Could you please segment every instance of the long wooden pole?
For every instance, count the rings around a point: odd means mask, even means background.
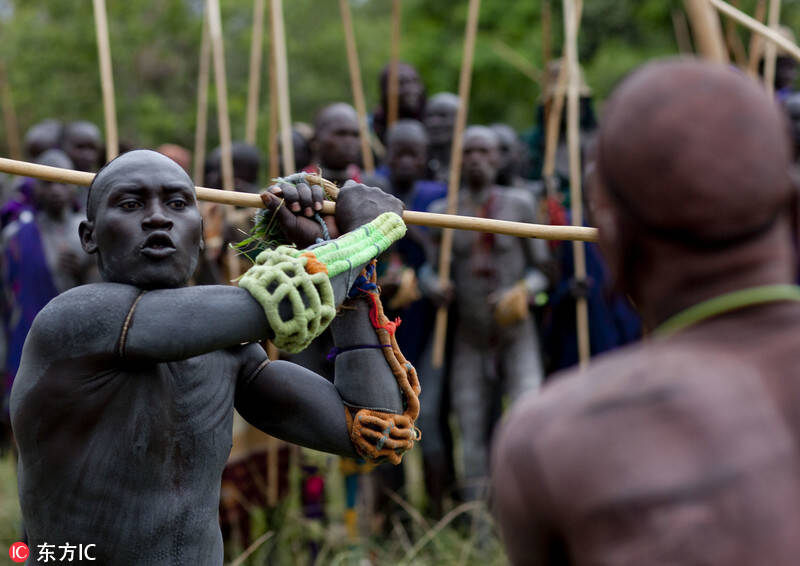
[[[492,50],[502,59],[522,74],[529,78],[533,82],[539,85],[542,83],[543,72],[507,44],[501,40],[495,39],[491,45]]]
[[[777,48],[774,42],[769,42],[766,46],[765,52],[764,69],[764,85],[770,96],[774,95],[775,77],[777,53]],[[781,0],[770,0],[769,11],[769,25],[772,30],[777,33],[779,29]]]
[[[735,62],[738,67],[744,70],[748,69],[748,60],[745,48],[734,22],[728,18],[725,22],[725,39],[730,52],[733,56]],[[738,0],[732,0],[734,7],[738,7]]]
[[[468,230],[551,240],[575,240],[593,242],[597,241],[597,229],[579,226],[562,226],[540,225],[482,218],[411,211],[404,211],[402,217],[407,224],[444,228]],[[92,173],[77,171],[4,158],[0,158],[0,172],[22,176],[32,177],[50,181],[85,186],[90,185],[96,174]],[[198,200],[236,206],[259,208],[264,207],[259,194],[244,193],[199,187],[195,187]],[[308,175],[308,182],[318,184],[333,194],[338,190],[333,183],[315,175]],[[332,215],[335,211],[335,202],[324,201],[322,213]]]
[[[217,96],[217,111],[221,150],[221,167],[223,186],[224,190],[234,190],[234,175],[233,171],[231,133],[228,106],[227,87],[222,29],[219,0],[207,0],[209,31],[214,68],[215,83]]]
[[[675,36],[679,51],[682,54],[689,54],[693,53],[693,49],[688,24],[686,17],[685,12],[679,9],[675,9],[672,13],[672,19]]]
[[[722,13],[748,28],[768,41],[780,47],[796,60],[800,61],[800,47],[799,47],[781,34],[746,14],[734,8],[722,0],[707,0]]]
[[[0,91],[2,91],[2,107],[4,124],[6,132],[6,138],[9,154],[14,159],[22,159],[22,153],[18,125],[9,82],[4,62],[0,62]]]
[[[685,7],[692,27],[695,43],[700,54],[709,59],[720,63],[727,64],[729,60],[723,37],[719,19],[709,3],[709,0],[684,0]]]
[[[114,91],[106,7],[105,0],[93,0],[97,39],[104,110],[106,146],[106,160],[110,161],[118,155],[119,149],[117,125],[114,95]]]
[[[272,179],[280,175],[278,144],[279,121],[277,80],[275,62],[275,51],[274,34],[270,33],[269,60],[269,106],[270,110],[269,129],[268,136],[269,134],[269,178]],[[273,29],[271,22],[270,29]]]
[[[263,43],[264,0],[254,0],[253,17],[253,29],[251,41],[247,109],[245,135],[245,140],[248,144],[255,145],[258,120],[259,96],[260,92]]]
[[[399,71],[398,73],[400,39],[401,29],[401,0],[392,0],[392,20],[391,43],[391,57],[388,81],[387,98],[388,96],[387,123],[387,131],[397,121],[399,113]]]
[[[583,218],[581,165],[579,123],[579,103],[580,73],[577,48],[577,28],[575,0],[564,0],[565,49],[567,66],[569,75],[567,127],[569,151],[571,215],[573,224],[581,227]],[[588,305],[586,297],[580,295],[576,300],[576,314],[579,362],[581,367],[587,367],[590,356],[590,339],[588,319]],[[586,276],[585,245],[581,242],[573,242],[574,276],[577,282],[585,282]]]
[[[749,54],[748,73],[754,80],[758,75],[758,65],[761,53],[761,47],[763,39],[760,33],[751,32],[750,43],[748,53]],[[755,10],[755,20],[759,23],[764,23],[766,16],[767,4],[766,0],[758,0]]]
[[[545,131],[545,153],[542,174],[549,196],[554,196],[555,188],[552,180],[555,174],[555,168],[556,156],[560,132],[560,127],[569,76],[568,71],[568,66],[565,55],[562,60],[557,79],[553,89],[553,99],[548,110]],[[582,0],[576,4],[576,26],[582,16]]]
[[[451,151],[451,162],[447,199],[447,213],[454,216],[457,211],[463,146],[463,134],[468,113],[473,58],[480,6],[480,0],[470,0],[466,27],[464,48],[459,83],[459,95],[460,103],[457,113]],[[433,357],[433,364],[436,369],[443,366],[447,326],[447,308],[443,307],[437,310],[435,327]],[[452,255],[453,234],[451,230],[445,230],[442,235],[439,262],[439,280],[442,285],[448,285],[450,280],[450,267]]]
[[[284,174],[289,174],[295,170],[294,150],[292,140],[291,114],[288,84],[288,64],[287,60],[282,0],[271,0],[271,15],[273,50],[275,60],[276,82],[278,93],[278,109],[281,137],[281,146],[282,162]]]
[[[369,140],[369,132],[363,86],[352,20],[352,16],[348,0],[340,0],[340,10],[345,36],[348,64],[355,107],[358,115],[361,147],[363,164],[366,173],[371,174],[375,171],[374,162]]]
[[[209,36],[207,10],[205,10],[203,18],[201,46],[199,60],[197,107],[196,127],[195,136],[193,170],[193,176],[195,183],[202,185],[204,181],[205,154],[207,139],[208,105],[208,96],[210,69],[210,41]]]

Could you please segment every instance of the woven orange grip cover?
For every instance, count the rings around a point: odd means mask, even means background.
[[[395,325],[385,316],[378,292],[367,292],[372,303],[370,315],[380,343],[391,347],[381,348],[404,397],[405,411],[401,415],[368,409],[357,410],[346,408],[346,416],[351,439],[358,453],[364,458],[371,461],[387,461],[396,465],[400,463],[405,452],[412,448],[415,442],[421,438],[421,432],[414,426],[419,413],[419,396],[421,389],[415,368],[406,359],[400,350],[394,335]],[[373,268],[370,282],[375,283],[375,272]]]

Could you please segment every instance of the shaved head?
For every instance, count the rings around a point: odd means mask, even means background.
[[[134,172],[145,172],[154,167],[160,167],[169,172],[177,180],[188,183],[189,186],[194,187],[192,180],[180,165],[165,155],[151,150],[136,150],[122,154],[106,164],[95,176],[89,188],[86,213],[88,221],[94,220],[101,199],[108,187],[110,181],[115,180],[121,176],[129,175]]]
[[[744,240],[767,229],[789,202],[792,189],[790,178],[791,149],[785,119],[779,108],[758,84],[737,71],[718,65],[686,59],[663,61],[647,65],[630,76],[615,92],[608,104],[598,137],[597,156],[598,181],[608,192],[624,217],[628,218],[639,232],[693,246],[720,245]]]

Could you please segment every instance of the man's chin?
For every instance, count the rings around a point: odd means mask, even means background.
[[[103,280],[107,282],[129,285],[145,290],[179,288],[187,285],[191,275],[185,276],[184,274],[174,273],[167,274],[145,269],[133,273],[129,272],[123,273],[103,273]]]

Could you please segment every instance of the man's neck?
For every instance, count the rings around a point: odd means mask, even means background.
[[[492,185],[490,184],[483,185],[466,185],[466,192],[470,200],[474,205],[479,206],[483,205],[488,199],[491,193]]]
[[[674,261],[655,261],[636,292],[637,302],[645,329],[652,330],[672,316],[696,304],[727,293],[757,286],[795,283],[794,258],[787,231],[774,229],[756,242],[745,244],[735,251],[707,251],[703,253],[686,253]],[[657,257],[667,257],[667,254],[657,253]],[[662,248],[662,243],[654,246]]]
[[[448,164],[450,162],[451,154],[451,144],[443,144],[439,145],[431,145],[429,148],[429,158],[434,159],[444,164]]]

